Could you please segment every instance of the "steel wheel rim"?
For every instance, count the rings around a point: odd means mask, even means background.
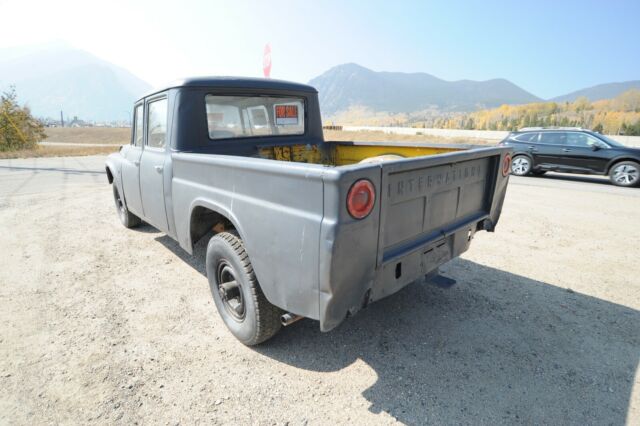
[[[522,157],[518,157],[512,161],[512,164],[511,169],[514,174],[519,175],[523,175],[527,173],[530,166],[528,159]]]
[[[640,175],[639,171],[635,166],[627,164],[622,164],[624,165],[617,166],[614,171],[613,179],[617,182],[621,184],[627,185],[631,185],[637,182]]]
[[[238,322],[242,322],[246,315],[246,306],[241,286],[234,269],[226,260],[221,260],[218,265],[216,274],[217,282],[217,290],[225,310],[233,318]]]

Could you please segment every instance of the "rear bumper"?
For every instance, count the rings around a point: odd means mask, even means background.
[[[353,315],[368,304],[391,295],[413,282],[436,270],[443,264],[467,251],[475,232],[482,228],[485,217],[480,217],[477,221],[469,222],[454,229],[450,233],[428,240],[406,252],[397,255],[387,260],[371,274],[371,279],[367,284],[347,279],[334,282],[333,288],[337,290],[333,295],[324,295],[324,299],[321,304],[320,321],[320,327],[322,331],[329,331],[337,326],[349,315]],[[349,307],[345,313],[345,306]]]

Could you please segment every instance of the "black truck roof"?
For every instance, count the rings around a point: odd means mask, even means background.
[[[283,80],[260,78],[237,77],[225,76],[210,76],[208,77],[193,77],[176,80],[163,87],[155,89],[139,99],[142,99],[163,91],[174,88],[185,87],[201,87],[224,88],[255,89],[270,90],[284,90],[305,92],[318,93],[314,87],[307,85]]]

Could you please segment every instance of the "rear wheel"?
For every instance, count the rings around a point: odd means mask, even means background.
[[[140,218],[128,211],[128,210],[119,192],[115,183],[112,184],[113,190],[114,200],[119,217],[122,224],[127,228],[133,228],[139,226],[141,222]]]
[[[513,158],[511,166],[511,170],[512,174],[519,176],[523,176],[528,174],[531,171],[532,165],[530,158],[524,155],[518,155]]]
[[[623,161],[612,166],[609,175],[611,181],[614,185],[626,187],[630,187],[637,186],[640,181],[640,166],[638,163],[631,161]]]
[[[280,316],[284,313],[280,309],[268,302],[259,285],[242,241],[237,235],[227,232],[223,232],[213,236],[210,240],[207,248],[206,263],[207,274],[213,298],[219,313],[226,325],[233,335],[244,344],[249,346],[261,343],[275,335],[281,327]]]

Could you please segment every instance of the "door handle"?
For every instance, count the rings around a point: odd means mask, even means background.
[[[565,148],[563,148],[562,151],[565,152],[571,152],[571,149]]]
[[[135,166],[139,166],[140,165],[140,161],[139,160],[135,160],[134,163]]]
[[[159,173],[161,173],[163,170],[163,166],[156,165],[155,167],[154,165],[154,169]]]

